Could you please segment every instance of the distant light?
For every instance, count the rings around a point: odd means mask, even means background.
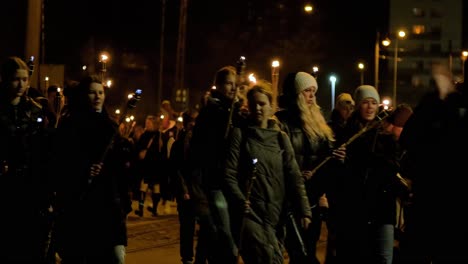
[[[85,65],[84,66],[83,64],[82,69],[84,72],[87,68],[87,66]]]
[[[128,96],[128,100],[129,99],[133,98],[134,95],[132,94],[128,94],[127,98]]]
[[[462,56],[465,57],[465,60],[467,56],[468,58],[468,51],[462,51]]]
[[[253,73],[251,73],[248,77],[250,82],[254,83],[255,84],[256,83],[256,79]]]
[[[49,77],[47,75],[45,78],[45,81],[49,81]]]
[[[183,117],[181,116],[180,115],[177,119],[178,122],[183,122]]]
[[[319,70],[318,66],[314,66],[312,67],[313,73],[317,73]]]
[[[112,84],[112,80],[108,80],[106,83],[107,87],[109,87],[110,88]]]
[[[38,117],[37,120],[38,123],[40,123],[44,120],[40,117]]]
[[[384,46],[389,46],[391,43],[390,39],[386,38],[388,39],[383,40],[382,43]]]
[[[389,99],[385,99],[382,101],[383,105],[387,105],[387,107],[390,103],[390,100]]]
[[[274,60],[272,63],[272,67],[279,67],[280,65],[279,61],[278,60]]]
[[[216,90],[216,86],[212,86],[211,88],[212,90]]]
[[[358,63],[358,68],[362,70],[366,67],[365,66],[364,63]]]
[[[130,120],[134,120],[135,117],[132,115],[128,118],[130,118]]]
[[[131,121],[132,120],[128,117],[126,117],[125,120],[127,123]]]
[[[304,6],[304,11],[308,13],[311,13],[313,10],[313,6],[309,4],[308,4]]]
[[[100,57],[100,61],[103,62],[107,62],[107,61],[109,58],[109,56],[105,54],[101,54]]]
[[[337,80],[336,76],[332,75],[333,76],[330,76],[329,80],[333,83],[335,83]]]
[[[398,33],[398,36],[402,38],[406,36],[406,32],[402,30],[401,29]]]
[[[166,117],[163,115],[164,114],[160,115],[160,119],[164,119]]]
[[[121,113],[120,109],[116,109],[115,112],[115,114],[120,114]]]
[[[61,92],[61,88],[59,86],[57,89],[58,94],[59,93]]]

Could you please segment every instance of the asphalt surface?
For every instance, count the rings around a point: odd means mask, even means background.
[[[140,217],[131,212],[128,217],[128,242],[126,264],[177,264],[181,263],[179,252],[179,225],[176,206],[176,203],[171,203],[170,210],[164,211],[163,206],[159,205],[158,210],[159,216],[155,217],[151,216],[150,212],[146,211],[143,217]],[[317,255],[319,260],[323,263],[325,251],[327,231],[325,224],[322,229],[322,234],[318,246]],[[135,202],[133,207],[135,210],[138,206]],[[285,260],[285,264],[289,263],[286,255]],[[151,205],[150,200],[146,204]]]

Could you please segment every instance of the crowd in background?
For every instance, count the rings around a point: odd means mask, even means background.
[[[182,263],[283,263],[287,254],[291,263],[319,264],[316,252],[323,221],[328,229],[326,263],[468,263],[467,220],[462,208],[467,202],[462,183],[468,124],[466,114],[468,103],[465,83],[455,83],[450,72],[441,65],[434,64],[433,76],[438,88],[425,96],[415,108],[403,103],[390,109],[384,108],[378,91],[372,85],[360,85],[351,93],[340,93],[330,117],[324,115],[316,96],[319,87],[314,75],[300,70],[286,74],[279,98],[274,98],[273,85],[267,80],[250,81],[242,75],[244,64],[223,66],[216,71],[213,84],[216,88],[208,90],[199,108],[175,112],[169,100],[164,100],[158,113],[145,115],[144,125],[125,121],[106,110],[106,87],[97,75],[88,75],[63,90],[52,84],[45,95],[29,85],[30,67],[18,57],[10,57],[1,65],[0,102],[0,176],[4,188],[0,194],[6,210],[12,215],[1,228],[6,245],[0,251],[0,258],[9,263],[60,263],[125,263],[125,249],[127,245],[127,216],[132,212],[141,217],[148,214],[156,218],[172,203],[176,202],[180,226],[180,257]],[[132,208],[132,200],[137,202],[137,208]]]

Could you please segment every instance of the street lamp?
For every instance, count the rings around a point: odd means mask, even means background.
[[[313,6],[310,4],[306,4],[304,7],[304,11],[307,13],[312,13],[313,11]]]
[[[468,51],[464,50],[466,51],[462,51],[462,75],[464,79],[465,73],[465,62],[467,59],[468,55]],[[464,82],[466,81],[464,80],[463,80]]]
[[[331,111],[333,111],[335,103],[335,84],[337,80],[336,76],[332,75],[329,78],[329,79],[331,83]]]
[[[406,32],[402,30],[401,29],[398,33],[397,37],[395,38],[394,55],[394,59],[393,86],[393,97],[392,95],[393,106],[396,106],[397,104],[397,77],[398,57],[398,40],[399,38],[403,38],[406,36]]]
[[[272,60],[272,73],[271,71],[272,77],[272,81],[273,99],[273,109],[276,109],[277,103],[278,88],[279,76],[279,68],[280,64],[278,60],[274,60],[273,62]]]
[[[317,79],[318,75],[319,67],[317,66],[313,66],[312,69],[312,75],[315,76],[313,77]]]
[[[109,57],[105,52],[101,53],[99,58],[100,58],[99,62],[101,62],[101,81],[104,82],[105,76],[107,69],[107,65],[106,65],[109,58]]]
[[[358,68],[360,72],[360,84],[363,85],[364,83],[364,71],[365,67],[364,63],[360,62],[359,64],[358,62]]]

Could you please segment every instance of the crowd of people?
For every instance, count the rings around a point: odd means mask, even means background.
[[[63,91],[52,85],[44,96],[28,83],[32,69],[19,57],[9,57],[1,66],[0,99],[0,177],[5,187],[0,195],[9,214],[1,228],[5,244],[0,251],[0,258],[8,263],[50,264],[59,261],[63,264],[125,263],[128,215],[133,211],[137,216],[159,217],[158,205],[165,207],[175,200],[180,224],[180,261],[184,263],[236,264],[283,263],[287,254],[290,264],[320,264],[316,251],[324,222],[328,231],[325,263],[468,263],[467,217],[462,208],[466,203],[463,183],[463,147],[468,145],[467,98],[465,82],[455,83],[450,72],[441,65],[434,64],[433,75],[437,88],[413,107],[403,103],[391,109],[384,109],[377,89],[370,85],[360,85],[350,93],[339,94],[330,117],[324,115],[316,96],[319,87],[315,75],[299,70],[285,75],[280,97],[275,99],[272,84],[266,80],[248,81],[242,73],[242,65],[226,65],[215,72],[213,87],[203,97],[199,108],[176,113],[168,100],[163,100],[160,113],[147,115],[143,126],[125,123],[106,109],[106,87],[98,75],[87,75]],[[137,208],[132,208],[132,199],[138,203]],[[151,204],[147,205],[147,195],[151,195]]]

